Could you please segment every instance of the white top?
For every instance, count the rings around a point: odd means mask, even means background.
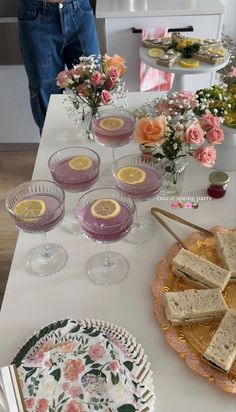
[[[176,63],[172,66],[171,67],[167,67],[163,65],[160,65],[156,63],[156,58],[153,58],[148,55],[148,51],[149,49],[145,47],[140,47],[139,53],[140,57],[141,60],[149,66],[156,69],[164,71],[182,75],[187,74],[198,74],[202,73],[213,72],[219,70],[227,65],[229,59],[228,55],[225,59],[224,62],[220,63],[221,64],[212,65],[205,63],[201,61],[199,62],[199,66],[194,68],[185,68],[181,66]],[[158,48],[158,44],[156,47]]]
[[[96,11],[96,17],[99,18],[134,17],[140,17],[171,16],[198,15],[214,15],[223,14],[225,10],[223,4],[218,0],[141,0],[97,0]]]
[[[157,398],[155,412],[196,412],[200,411],[235,412],[235,397],[224,392],[189,369],[181,358],[168,346],[158,322],[153,313],[153,300],[150,286],[155,276],[157,263],[167,252],[174,239],[157,222],[153,221],[156,231],[155,237],[149,242],[139,245],[129,244],[123,240],[111,245],[112,250],[118,251],[126,257],[131,265],[128,277],[122,283],[108,287],[102,287],[91,282],[86,273],[86,265],[89,258],[104,249],[103,245],[87,240],[83,236],[66,233],[60,225],[48,233],[48,241],[62,244],[68,252],[69,258],[66,268],[54,275],[43,278],[32,274],[25,268],[25,257],[28,251],[42,241],[40,235],[20,233],[18,239],[0,316],[0,365],[9,364],[20,346],[38,329],[55,320],[71,317],[77,319],[93,318],[107,321],[122,326],[132,334],[142,346],[149,358],[154,375],[155,390]],[[82,142],[77,128],[67,119],[62,96],[54,94],[51,98],[33,175],[33,179],[51,179],[47,163],[51,154],[63,147],[85,143],[101,155],[101,167],[106,167],[111,161],[111,150],[89,141]],[[203,227],[209,228],[217,224],[222,224],[229,228],[235,226],[236,210],[232,207],[235,203],[235,172],[229,172],[231,179],[227,193],[223,199],[201,202],[197,210],[175,209],[174,213]],[[206,189],[210,170],[200,166],[193,161],[187,168],[184,193],[189,196],[207,196]],[[171,201],[153,199],[137,205],[141,211],[152,219],[149,208],[156,206],[171,211]],[[145,102],[147,98],[154,98],[158,93],[129,93],[129,109],[132,110]],[[115,158],[131,153],[139,153],[138,145],[133,142],[126,146],[115,149]],[[191,229],[173,222],[175,230],[183,240],[190,233]],[[66,207],[70,209],[75,205],[80,194],[66,194]]]

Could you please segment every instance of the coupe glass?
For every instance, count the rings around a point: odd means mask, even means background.
[[[95,141],[101,145],[112,148],[112,163],[114,163],[114,148],[122,146],[128,144],[133,137],[133,135],[135,124],[135,118],[132,113],[124,109],[118,108],[105,108],[99,110],[97,114],[93,116],[92,123],[92,131],[94,135]],[[103,171],[101,177],[101,181],[103,185],[113,185],[114,181],[111,170],[112,166]]]
[[[43,238],[43,244],[31,250],[27,257],[27,266],[35,273],[41,276],[46,276],[55,273],[64,267],[68,259],[67,254],[63,247],[59,245],[47,243],[46,232],[54,228],[64,217],[65,203],[65,194],[63,189],[57,184],[53,182],[45,180],[33,180],[35,181],[26,182],[18,186],[8,194],[6,201],[6,207],[16,226],[25,232],[32,233],[41,233]],[[33,201],[43,207],[42,213],[36,217],[32,217],[32,211],[31,206],[26,207],[26,202],[27,201]],[[19,202],[25,205],[23,212],[19,213]]]
[[[135,204],[132,199],[125,196],[117,190],[113,188],[99,188],[90,191],[82,196],[79,200],[77,206],[77,214],[80,220],[82,231],[86,237],[98,243],[109,243],[118,241],[125,237],[131,229],[135,210]],[[107,248],[105,252],[99,254],[92,257],[88,263],[88,275],[95,283],[107,286],[120,282],[127,276],[129,267],[128,261],[121,255],[115,252],[112,252]],[[112,201],[116,208],[115,213],[111,206]],[[108,217],[108,213],[113,213],[113,216]],[[99,216],[95,213],[96,209],[99,212]]]
[[[73,147],[64,148],[54,153],[49,159],[48,164],[50,170],[54,181],[61,185],[66,192],[80,192],[88,190],[98,179],[100,166],[100,158],[96,152],[86,147],[75,146]],[[75,208],[66,212],[62,224],[68,231],[74,234],[81,234],[79,221],[75,213]],[[77,159],[84,159],[85,163],[76,166],[72,161]]]
[[[165,176],[165,167],[164,162],[149,155],[137,154],[122,157],[115,162],[113,166],[113,175],[115,179],[117,188],[125,195],[133,199],[134,201],[139,202],[153,198],[160,190]],[[126,240],[132,243],[142,243],[151,239],[154,234],[154,226],[150,219],[143,217],[139,217],[136,211],[133,228],[129,235],[127,236]],[[122,169],[129,173],[125,180],[122,180],[122,174],[120,174]],[[138,172],[137,180],[135,182],[135,174]]]

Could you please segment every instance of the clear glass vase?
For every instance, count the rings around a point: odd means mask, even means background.
[[[92,131],[92,119],[94,115],[98,113],[98,107],[91,107],[87,106],[89,107],[83,108],[83,109],[81,121],[83,136],[89,140],[94,140],[94,137]]]
[[[172,160],[172,161],[168,160],[167,159],[165,164],[166,172],[166,173],[164,181],[162,187],[162,194],[166,196],[178,196],[182,194],[186,164],[187,164],[186,161],[181,158],[181,159]]]

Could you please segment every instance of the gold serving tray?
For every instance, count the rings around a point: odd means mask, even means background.
[[[225,391],[236,395],[236,361],[233,365],[229,373],[227,374],[215,369],[202,359],[202,355],[209,344],[214,333],[219,325],[220,321],[214,321],[183,326],[174,326],[169,323],[165,315],[164,308],[162,302],[162,294],[167,291],[178,291],[193,288],[191,284],[179,278],[172,273],[170,267],[173,258],[178,252],[180,248],[179,244],[174,244],[170,249],[166,257],[159,262],[157,268],[157,276],[152,285],[155,307],[154,312],[165,334],[166,339],[172,348],[178,352],[180,356],[184,359],[190,368],[205,378],[219,386]],[[184,241],[190,251],[203,257],[216,264],[221,265],[215,247],[214,237],[208,237],[204,234],[199,232],[194,232]],[[236,309],[236,283],[231,282],[226,287],[223,294],[229,308]],[[230,230],[220,226],[216,226],[209,231],[213,232]]]

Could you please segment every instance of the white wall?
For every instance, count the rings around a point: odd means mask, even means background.
[[[221,1],[224,5],[226,9],[224,20],[224,28],[223,30],[225,34],[230,35],[236,42],[236,1],[234,0],[221,0]]]

